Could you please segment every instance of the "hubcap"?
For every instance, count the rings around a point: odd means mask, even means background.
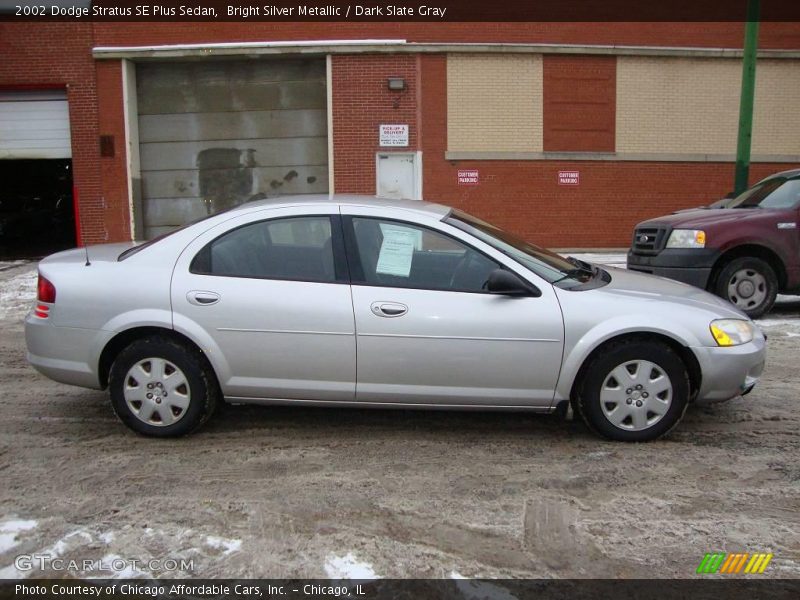
[[[629,431],[640,431],[648,428],[659,422],[667,412],[671,404],[673,391],[671,381],[663,369],[656,364],[646,360],[635,360],[623,363],[614,368],[606,377],[601,389],[600,398],[602,411],[610,423],[621,429]]]
[[[182,371],[172,363],[162,358],[146,358],[135,364],[127,373],[124,385],[124,398],[131,412],[143,422],[153,426],[166,426],[174,424],[184,416],[190,402],[190,389],[186,378]]]
[[[767,297],[767,283],[765,277],[758,272],[752,269],[742,269],[733,274],[727,285],[728,300],[740,308],[745,309],[752,309],[761,305]]]

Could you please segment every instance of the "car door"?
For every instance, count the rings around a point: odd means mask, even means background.
[[[199,342],[214,365],[224,393],[229,398],[263,398],[353,401],[355,391],[355,333],[353,312],[337,206],[332,205],[268,209],[258,214],[235,217],[200,236],[185,249],[175,266],[171,292],[175,328]]]
[[[563,322],[558,302],[550,285],[540,285],[540,297],[512,297],[489,294],[484,285],[492,269],[507,267],[494,251],[476,239],[474,246],[466,242],[467,234],[432,218],[426,226],[407,219],[400,210],[394,218],[385,216],[388,210],[363,207],[342,207],[357,333],[357,401],[420,404],[527,406],[550,407],[561,364],[563,341]]]

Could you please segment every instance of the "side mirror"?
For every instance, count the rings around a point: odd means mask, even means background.
[[[490,274],[487,283],[487,288],[490,293],[494,294],[510,296],[528,296],[537,297],[541,296],[541,291],[534,286],[524,281],[517,275],[504,269],[495,269]]]

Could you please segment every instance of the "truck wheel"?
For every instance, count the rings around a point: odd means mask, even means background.
[[[603,436],[617,441],[642,442],[657,439],[672,430],[682,418],[688,405],[689,393],[689,382],[686,368],[679,356],[667,346],[658,342],[637,340],[621,342],[608,347],[592,360],[578,386],[575,401],[580,415],[590,429]]]
[[[109,386],[113,409],[123,423],[138,433],[159,437],[175,437],[190,433],[201,426],[213,413],[219,398],[219,392],[214,373],[200,354],[173,340],[163,337],[151,337],[133,342],[118,355],[110,369]]]
[[[770,265],[761,259],[752,257],[743,257],[732,260],[721,270],[716,281],[715,293],[729,301],[752,318],[758,318],[771,309],[774,304],[777,295],[778,285],[776,274]]]

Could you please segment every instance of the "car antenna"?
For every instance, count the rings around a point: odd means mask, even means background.
[[[89,258],[88,248],[85,244],[84,247],[86,259],[85,266],[91,266],[91,264]]]

